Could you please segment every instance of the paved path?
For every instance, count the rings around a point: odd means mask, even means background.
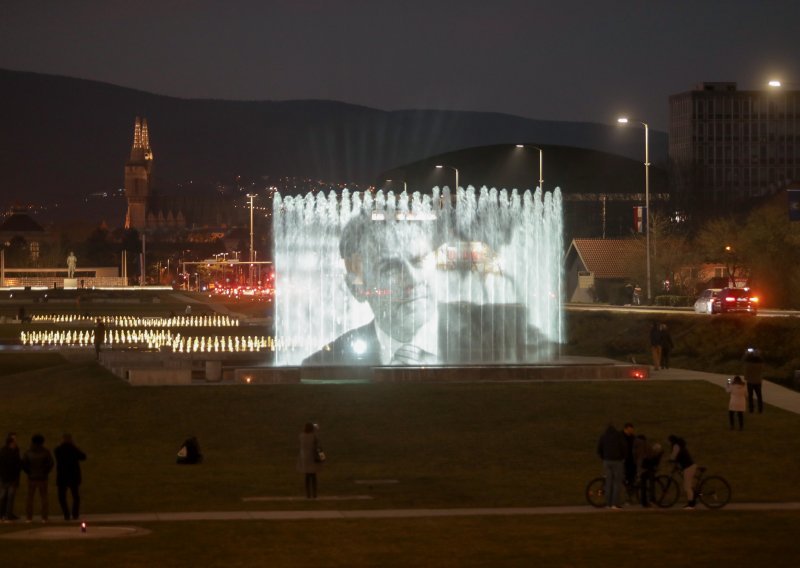
[[[587,505],[576,506],[526,507],[490,508],[398,509],[322,510],[260,511],[218,511],[196,512],[145,513],[94,514],[86,515],[81,519],[88,523],[147,522],[215,521],[252,520],[284,521],[289,520],[335,520],[455,517],[522,516],[577,514],[630,514],[634,513],[651,514],[674,512],[689,514],[711,510],[700,505],[693,511],[683,511],[679,506],[668,509],[644,508],[633,506],[617,511],[594,508]],[[788,503],[731,503],[722,511],[800,511],[800,502]]]
[[[762,392],[766,405],[771,405],[800,415],[800,392],[795,391],[768,381],[763,381]],[[651,371],[649,380],[704,380],[724,388],[727,381],[733,375],[727,375],[680,369],[666,369],[668,370]]]

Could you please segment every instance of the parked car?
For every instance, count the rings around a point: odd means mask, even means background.
[[[757,313],[758,299],[749,288],[723,288],[721,289],[710,289],[704,290],[698,298],[694,305],[695,312],[712,314],[719,313],[745,313],[754,315]]]
[[[711,314],[713,313],[712,309],[713,303],[719,293],[723,289],[718,289],[707,289],[702,292],[694,303],[694,309],[695,313],[704,313]]]

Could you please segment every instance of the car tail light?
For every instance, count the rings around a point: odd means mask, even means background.
[[[758,297],[751,297],[750,300],[753,303],[758,303],[759,299]]]
[[[728,302],[735,302],[736,300],[736,298],[731,296],[727,296],[726,298],[725,296],[725,301]]]

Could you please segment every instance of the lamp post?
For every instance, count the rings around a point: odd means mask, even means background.
[[[253,201],[256,196],[255,194],[246,194],[249,200],[250,214],[250,239],[249,262],[250,262],[249,269],[249,282],[252,287],[253,284],[253,273],[254,251],[254,234],[253,211]]]
[[[638,120],[632,120],[626,117],[621,117],[616,120],[620,124],[626,125],[630,122],[635,122],[640,124],[644,127],[645,137],[645,159],[644,163],[645,169],[645,224],[646,246],[646,263],[647,293],[648,303],[651,303],[652,298],[651,287],[651,272],[650,249],[650,221],[649,198],[649,169],[650,165],[649,158],[649,126],[646,122]]]
[[[516,147],[519,148],[529,148],[533,149],[538,150],[539,156],[539,188],[543,190],[543,153],[542,149],[536,146],[527,145],[523,144],[517,144]]]
[[[455,189],[454,196],[456,192],[457,193],[459,186],[459,170],[455,167],[444,164],[439,164],[435,166],[438,169],[448,168],[453,170],[455,173]]]

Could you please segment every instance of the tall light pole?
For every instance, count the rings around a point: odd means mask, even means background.
[[[246,194],[249,200],[250,214],[250,231],[249,268],[249,281],[251,287],[253,284],[254,241],[253,201],[256,196],[255,194]]]
[[[459,186],[459,170],[455,167],[443,164],[439,164],[435,166],[438,169],[448,168],[453,170],[455,173],[455,191],[453,194],[457,193]]]
[[[523,144],[517,144],[516,147],[519,148],[529,148],[533,149],[538,150],[539,154],[539,188],[543,190],[543,153],[542,149],[536,146],[527,145]]]
[[[646,122],[638,120],[631,120],[626,117],[619,117],[616,122],[624,125],[633,122],[641,124],[644,128],[645,136],[645,159],[644,163],[645,169],[645,223],[646,245],[646,263],[647,293],[648,303],[651,303],[652,298],[651,287],[651,272],[650,249],[650,220],[649,197],[649,169],[650,165],[649,158],[649,126]]]

